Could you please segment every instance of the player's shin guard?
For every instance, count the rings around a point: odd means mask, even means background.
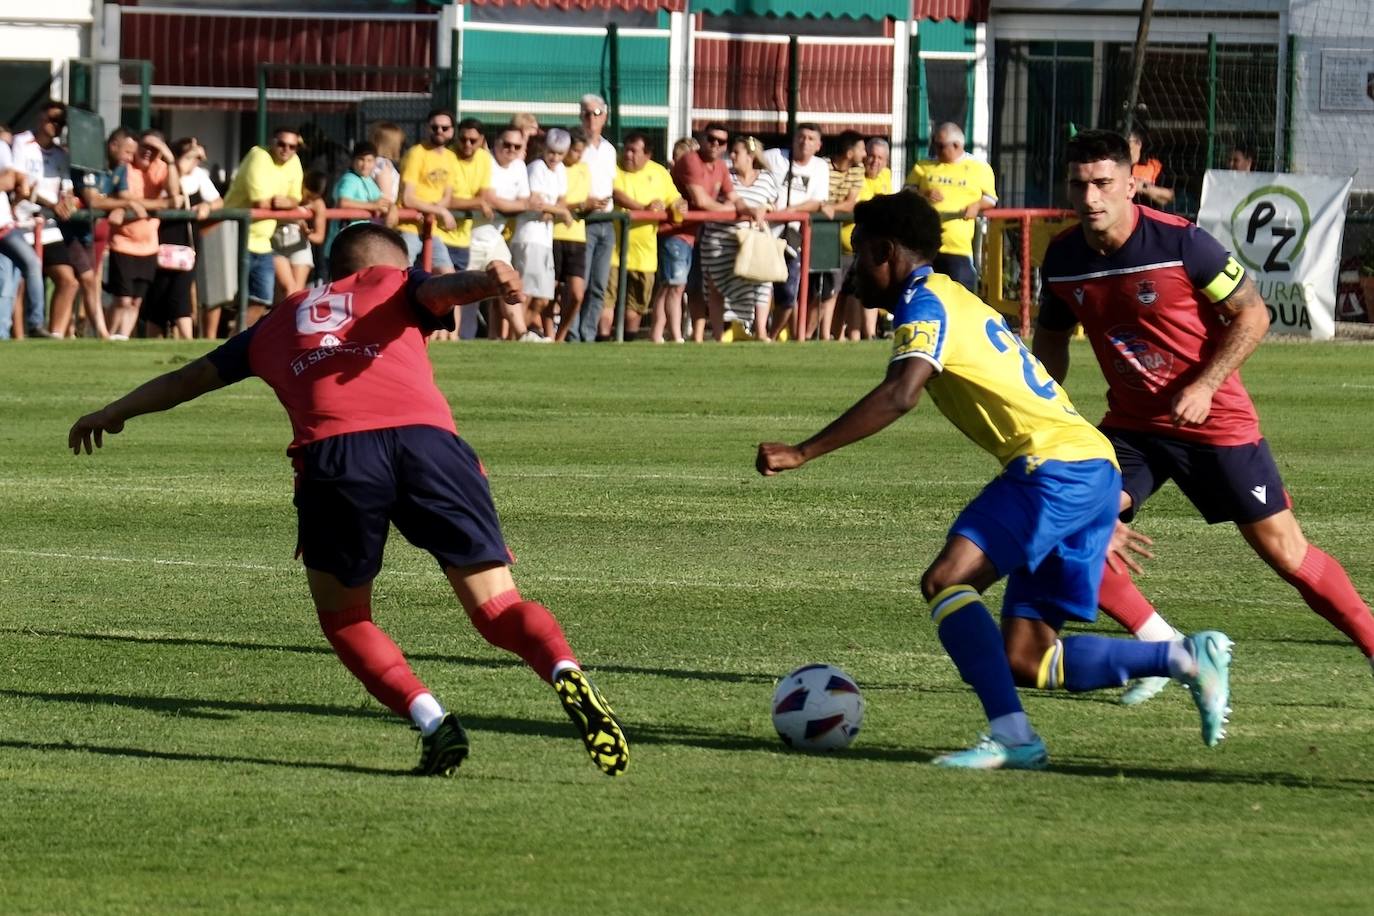
[[[478,632],[491,644],[517,655],[544,680],[551,682],[556,664],[566,661],[576,663],[576,659],[556,620],[548,609],[536,602],[522,600],[518,591],[512,589],[488,600],[469,615]]]
[[[1148,620],[1156,613],[1155,609],[1140,591],[1127,571],[1115,571],[1109,564],[1105,564],[1097,604],[1101,610],[1133,635],[1138,633]]]
[[[1037,687],[1044,689],[1061,688],[1076,692],[1123,686],[1130,679],[1157,676],[1168,677],[1170,673],[1168,661],[1171,642],[1142,642],[1091,636],[1075,636],[1058,640],[1047,650],[1041,662],[1037,678]]]
[[[415,698],[427,692],[426,687],[412,672],[403,654],[390,637],[372,623],[370,606],[366,605],[337,612],[318,611],[321,629],[342,663],[378,701],[402,717],[409,718],[409,706]]]
[[[1363,651],[1366,656],[1374,657],[1374,621],[1369,608],[1360,597],[1340,563],[1314,545],[1310,544],[1302,562],[1294,573],[1279,573],[1283,578],[1297,589],[1310,608],[1342,632]]]
[[[997,625],[973,588],[966,585],[956,585],[945,589],[929,600],[930,612],[941,642],[963,679],[976,692],[989,721],[1008,714],[1021,712],[1022,708]]]

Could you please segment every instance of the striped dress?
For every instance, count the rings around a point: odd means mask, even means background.
[[[772,283],[743,280],[734,274],[734,264],[738,248],[735,231],[750,225],[748,221],[707,223],[703,226],[699,254],[705,275],[722,295],[727,313],[733,313],[735,318],[748,323],[752,322],[756,306],[768,304],[772,293]],[[732,168],[731,177],[736,195],[749,206],[769,208],[777,195],[777,182],[768,170],[756,170],[752,184],[745,186]]]

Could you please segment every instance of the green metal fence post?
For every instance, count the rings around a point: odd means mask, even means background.
[[[1216,132],[1217,82],[1217,67],[1218,63],[1217,46],[1217,41],[1215,33],[1208,33],[1208,74],[1207,97],[1207,127],[1206,168],[1211,168],[1215,166]]]
[[[145,60],[140,63],[140,130],[145,131],[151,129],[151,85],[153,73],[153,63],[149,60]]]
[[[797,35],[790,35],[788,47],[787,126],[787,142],[790,147],[791,139],[796,136],[800,91],[800,73],[799,40]]]
[[[1290,173],[1293,168],[1293,111],[1296,92],[1297,74],[1296,58],[1298,47],[1297,35],[1288,35],[1286,86],[1287,95],[1284,113],[1283,136],[1283,170]]]
[[[924,91],[923,79],[924,73],[920,56],[921,44],[918,24],[917,29],[909,39],[909,52],[907,87],[907,121],[905,135],[906,151],[906,160],[908,167],[920,160],[925,148],[922,140],[925,130],[925,121],[922,110]]]
[[[459,66],[462,32],[455,28],[451,31],[450,42],[450,61],[448,74],[451,108],[455,114],[456,119],[461,119],[461,92]]]
[[[257,121],[257,145],[266,146],[268,137],[267,82],[267,74],[266,65],[260,63],[257,70],[258,84],[257,88],[258,96]]]
[[[610,110],[610,140],[618,147],[622,141],[620,70],[620,56],[618,27],[617,23],[609,23],[607,27],[608,79],[608,103]]]

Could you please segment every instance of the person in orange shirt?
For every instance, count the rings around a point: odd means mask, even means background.
[[[1161,161],[1155,158],[1144,159],[1143,153],[1146,143],[1146,137],[1142,128],[1134,126],[1129,133],[1128,140],[1132,163],[1132,173],[1137,185],[1136,201],[1155,207],[1162,207],[1171,204],[1175,198],[1175,192],[1159,184],[1163,168]]]
[[[159,131],[149,130],[141,134],[139,146],[127,170],[127,190],[119,192],[119,198],[128,202],[128,216],[112,234],[110,244],[109,280],[106,289],[115,299],[109,327],[111,339],[127,339],[136,324],[142,300],[149,288],[157,269],[159,219],[149,215],[150,211],[175,208],[180,197],[179,178],[174,156]]]

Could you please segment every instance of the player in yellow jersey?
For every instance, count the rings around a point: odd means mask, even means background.
[[[865,306],[893,312],[894,346],[885,379],[825,429],[798,445],[763,443],[758,448],[757,469],[766,476],[775,475],[882,430],[915,407],[923,389],[958,430],[999,461],[1003,471],[959,514],[939,555],[919,583],[941,641],[959,672],[981,700],[990,728],[973,748],[937,757],[937,766],[983,769],[1043,769],[1049,761],[1044,743],[1031,727],[1016,692],[1016,685],[1083,691],[1118,686],[1139,675],[1172,677],[1189,687],[1202,718],[1202,737],[1210,747],[1222,739],[1228,713],[1230,641],[1223,633],[1207,631],[1164,644],[1091,636],[1059,636],[1065,622],[1095,620],[1100,579],[1117,518],[1121,480],[1110,442],[1076,412],[1068,397],[1008,327],[1004,318],[948,277],[933,272],[930,263],[940,247],[941,217],[921,195],[910,190],[858,204],[854,237],[858,292]],[[1008,579],[1000,633],[979,595],[1005,575]]]

